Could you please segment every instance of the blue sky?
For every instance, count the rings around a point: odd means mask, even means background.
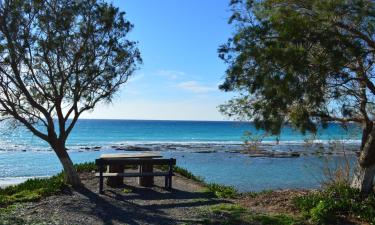
[[[220,44],[225,43],[232,33],[232,28],[227,23],[230,13],[227,0],[117,0],[112,3],[126,13],[126,18],[134,24],[134,29],[128,38],[139,42],[138,46],[142,54],[143,62],[140,68],[115,97],[112,104],[106,105],[99,105],[93,112],[85,114],[84,118],[130,119],[194,120],[222,120],[227,119],[217,111],[217,106],[229,99],[233,94],[220,92],[217,87],[224,78],[226,66],[218,57],[217,50]]]

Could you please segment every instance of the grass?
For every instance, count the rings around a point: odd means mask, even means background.
[[[205,192],[206,192],[210,193],[213,197],[222,198],[234,198],[238,196],[239,194],[237,190],[233,187],[214,183],[209,183],[211,184],[205,184]]]
[[[213,206],[209,208],[205,216],[204,224],[210,225],[215,224],[231,225],[244,224],[251,224],[274,225],[290,225],[305,224],[300,218],[296,218],[292,216],[284,214],[264,214],[251,212],[244,208],[236,204],[219,204]]]
[[[12,186],[7,187],[3,189],[0,189],[0,206],[6,206],[14,203],[21,202],[36,201],[43,197],[51,195],[60,192],[66,185],[64,181],[64,175],[61,173],[57,175],[46,179],[38,178],[30,179],[18,185]]]
[[[175,172],[189,179],[193,180],[197,182],[204,183],[204,179],[202,177],[196,176],[186,169],[181,167],[175,166],[174,167],[174,172]]]
[[[361,197],[359,190],[351,188],[344,184],[333,184],[335,185],[328,186],[322,191],[313,193],[303,197],[298,197],[293,200],[295,206],[301,210],[304,216],[315,224],[325,224],[340,223],[340,219],[343,217],[350,217],[373,224],[375,224],[375,195],[372,194],[366,198]]]

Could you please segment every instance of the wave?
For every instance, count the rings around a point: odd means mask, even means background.
[[[141,140],[143,141],[125,141],[101,143],[93,144],[94,143],[83,144],[83,143],[71,145],[67,145],[67,149],[71,151],[81,151],[104,150],[126,150],[127,148],[138,147],[150,148],[150,150],[162,151],[164,148],[170,150],[182,150],[206,148],[215,148],[219,147],[223,149],[240,148],[245,145],[243,141],[147,141]],[[338,140],[321,140],[317,139],[317,140],[306,141],[302,140],[274,141],[249,142],[248,145],[255,145],[263,147],[269,147],[283,149],[291,147],[298,147],[321,146],[325,147],[332,146],[350,146],[355,147],[360,145],[361,141],[356,139]],[[3,152],[21,151],[25,152],[34,151],[53,151],[50,147],[43,146],[23,145],[3,145],[0,149],[0,153]]]

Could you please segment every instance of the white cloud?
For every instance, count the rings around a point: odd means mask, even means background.
[[[199,94],[206,93],[213,91],[217,90],[216,89],[215,87],[208,86],[200,84],[196,81],[185,81],[187,82],[182,82],[178,84],[177,85],[178,88],[189,91],[195,93]]]
[[[181,71],[171,70],[158,70],[156,74],[160,76],[166,77],[171,80],[175,80],[182,77],[186,75],[186,73]]]
[[[93,112],[85,112],[82,116],[82,118],[94,119],[142,119],[165,120],[222,120],[227,119],[218,111],[217,106],[225,101],[224,100],[214,99],[208,102],[197,99],[188,99],[176,101],[163,101],[165,100],[158,101],[143,99],[145,100],[136,100],[132,99],[126,100],[124,99],[120,101],[116,101],[112,104],[101,104],[97,106]]]

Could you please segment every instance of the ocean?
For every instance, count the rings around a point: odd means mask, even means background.
[[[242,191],[258,191],[266,189],[293,188],[318,188],[324,177],[322,167],[328,162],[336,163],[342,156],[333,154],[325,157],[316,154],[304,155],[292,158],[252,157],[239,152],[244,149],[243,142],[249,140],[259,145],[263,150],[280,152],[295,151],[304,152],[321,150],[328,151],[332,150],[332,146],[354,150],[358,149],[360,141],[360,128],[354,124],[350,124],[345,128],[333,122],[325,129],[319,128],[317,135],[307,134],[303,135],[289,127],[284,128],[279,137],[269,136],[262,131],[257,131],[252,123],[242,122],[204,121],[163,121],[141,120],[96,120],[80,119],[77,124],[67,142],[67,147],[72,158],[75,163],[92,161],[103,153],[129,151],[127,150],[150,151],[156,151],[166,157],[176,157],[178,165],[185,168],[202,177],[208,182],[213,182],[233,186]],[[50,176],[59,172],[62,168],[56,157],[47,144],[21,127],[16,128],[4,123],[0,127],[0,185],[7,185],[20,182],[28,178]],[[350,156],[352,163],[356,160]]]

